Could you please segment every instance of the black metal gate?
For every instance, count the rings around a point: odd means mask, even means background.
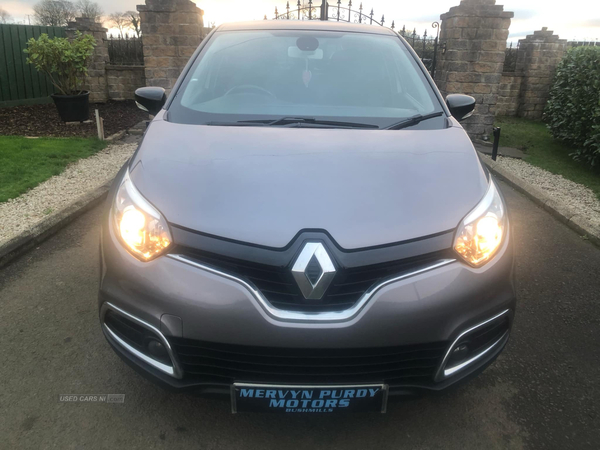
[[[363,9],[362,1],[357,9],[352,9],[352,0],[349,1],[347,6],[343,6],[340,0],[331,6],[326,0],[322,0],[320,5],[315,5],[312,0],[306,2],[298,0],[295,8],[291,8],[288,0],[284,12],[280,13],[276,6],[273,20],[324,20],[372,25],[385,26],[386,19],[383,13],[380,20],[372,8],[370,13]],[[404,26],[399,33],[412,47],[421,59],[433,77],[435,76],[439,38],[439,22],[433,22],[431,27],[437,31],[435,37],[428,36],[427,30],[421,35],[416,34],[416,29],[407,32]],[[395,31],[396,23],[393,19],[389,28]],[[268,20],[267,14],[263,20]]]

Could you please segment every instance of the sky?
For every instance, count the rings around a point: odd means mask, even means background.
[[[600,40],[600,0],[570,0],[566,1],[550,0],[496,0],[497,4],[504,6],[505,11],[513,11],[515,15],[510,28],[510,41],[515,41],[543,27],[547,27],[564,39],[573,40]],[[419,35],[428,27],[428,35],[432,32],[430,28],[433,21],[439,20],[439,16],[451,7],[459,4],[460,0],[430,0],[412,1],[390,0],[364,0],[364,6],[375,10],[375,16],[380,16],[384,12],[388,26],[393,19],[397,27],[402,28],[403,24],[408,29],[416,28]],[[286,0],[195,0],[196,4],[205,11],[205,24],[247,20],[261,20],[265,14],[271,19],[276,5],[280,12],[285,11]],[[15,20],[27,23],[27,14],[32,14],[32,6],[38,0],[0,0],[0,7],[8,11]],[[97,0],[107,14],[120,11],[135,10],[135,6],[144,0]],[[354,8],[359,4],[361,0],[354,0]],[[329,0],[329,4],[337,4],[337,0]],[[320,4],[320,0],[313,0],[314,4]],[[297,0],[291,0],[290,5],[295,4]],[[348,0],[342,0],[343,5]]]

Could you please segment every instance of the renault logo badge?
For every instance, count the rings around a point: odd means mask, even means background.
[[[336,272],[334,265],[325,248],[321,243],[315,242],[307,242],[296,260],[292,270],[292,274],[298,285],[303,295],[307,299],[313,299],[317,300],[322,298],[333,279]]]

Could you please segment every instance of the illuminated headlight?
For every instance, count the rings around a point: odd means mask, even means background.
[[[499,248],[506,233],[506,213],[504,205],[494,182],[490,178],[490,184],[487,193],[479,204],[463,221],[458,228],[454,245],[455,251],[468,263],[473,266],[481,266],[491,258]]]
[[[161,255],[171,244],[172,240],[166,220],[137,190],[130,179],[129,171],[127,170],[116,195],[112,210],[113,221],[115,232],[125,246],[134,256],[143,261],[149,261]]]

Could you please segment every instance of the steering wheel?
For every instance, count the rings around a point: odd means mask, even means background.
[[[235,86],[226,92],[225,97],[237,91],[244,92],[254,91],[257,93],[265,95],[265,94],[275,98],[274,94],[266,89],[255,85],[248,84],[242,85]]]

